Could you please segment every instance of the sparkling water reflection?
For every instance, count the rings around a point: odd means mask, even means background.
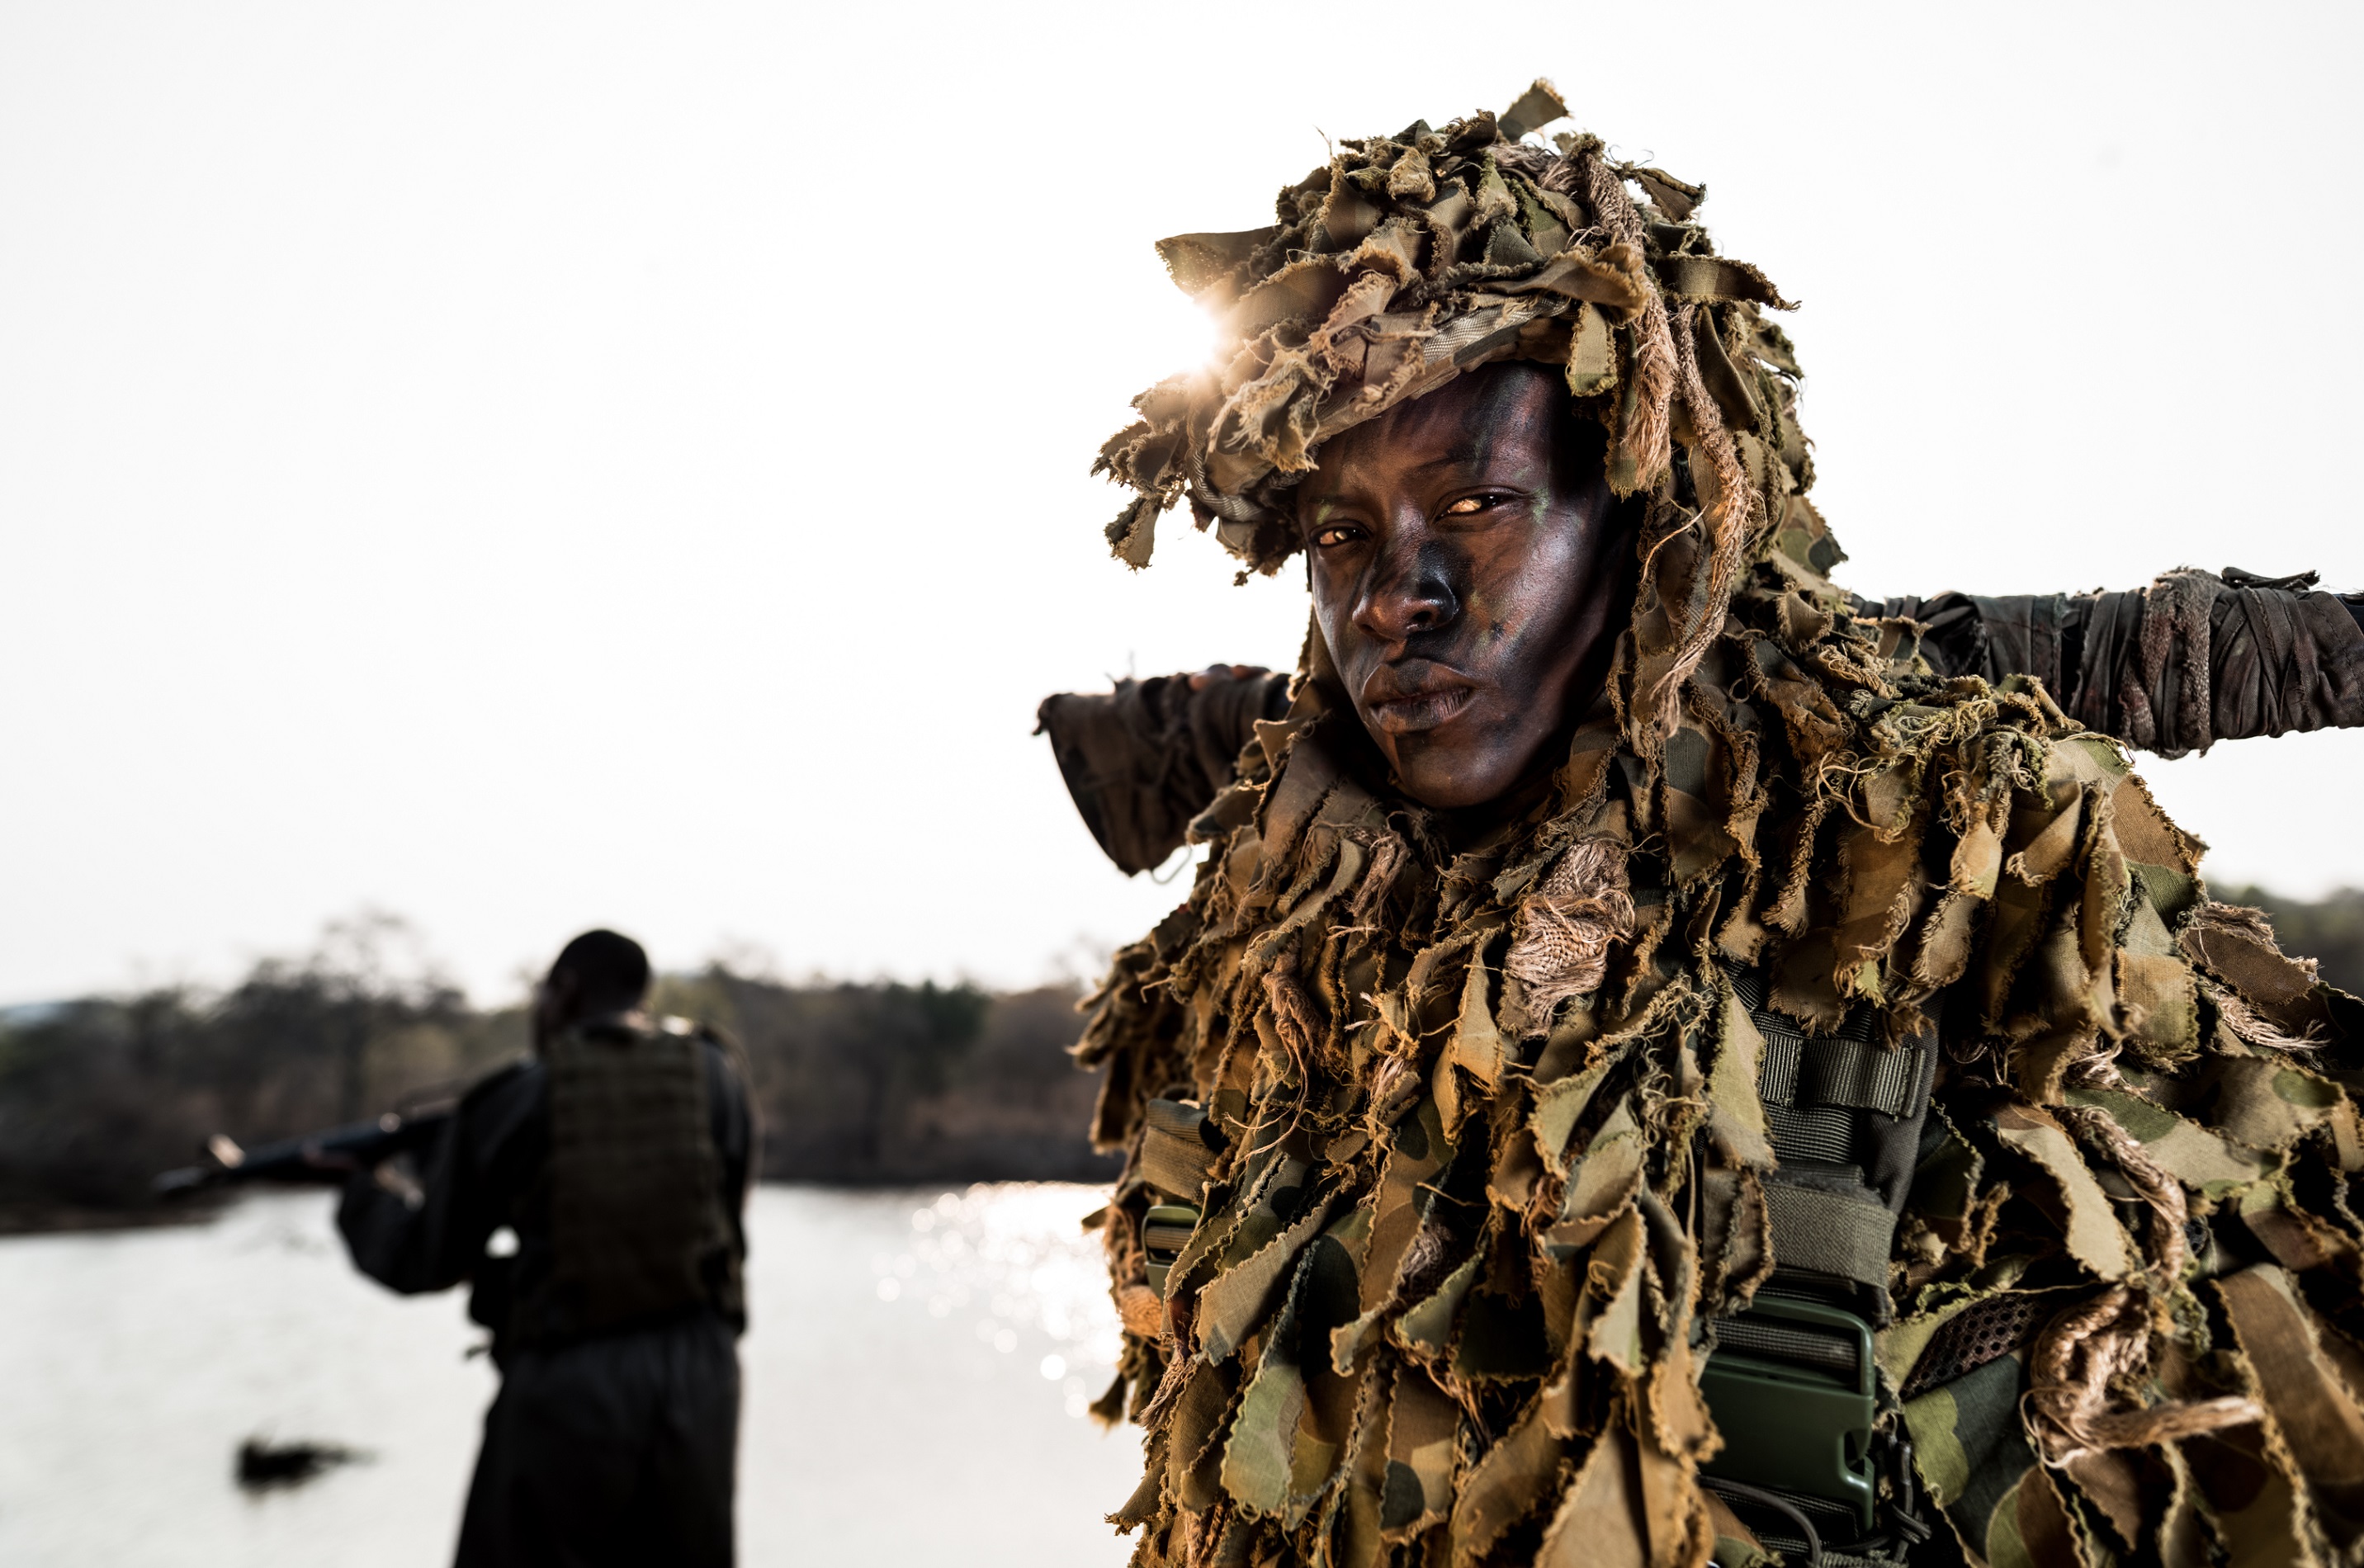
[[[1036,1363],[1043,1378],[1060,1385],[1066,1415],[1081,1419],[1111,1375],[1121,1340],[1117,1318],[1106,1293],[1098,1244],[1076,1223],[1070,1187],[976,1186],[965,1193],[943,1193],[909,1217],[912,1239],[905,1251],[872,1255],[876,1294],[883,1302],[909,1301],[935,1319],[974,1318],[976,1339],[1005,1356],[1018,1351],[1022,1330],[1032,1329],[1059,1348]]]
[[[456,1297],[400,1301],[352,1275],[335,1240],[325,1196],[259,1196],[202,1229],[0,1240],[0,1563],[173,1568],[305,1562],[367,1568],[447,1561],[482,1409],[495,1384]],[[1013,1184],[913,1194],[765,1187],[750,1207],[752,1330],[742,1350],[748,1382],[741,1472],[741,1558],[749,1564],[940,1560],[982,1564],[1119,1564],[1129,1547],[1099,1520],[1129,1494],[1138,1473],[1137,1433],[1102,1433],[1083,1411],[1110,1379],[1118,1335],[1098,1272],[1098,1241],[1077,1225],[1105,1196],[1092,1186]],[[235,1445],[252,1435],[344,1443],[368,1457],[294,1490],[243,1496],[230,1483]]]

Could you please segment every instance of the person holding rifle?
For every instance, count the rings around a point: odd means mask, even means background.
[[[730,1564],[740,1378],[734,1339],[744,1330],[742,1209],[756,1140],[738,1053],[715,1031],[643,1012],[652,970],[640,944],[604,929],[574,938],[554,962],[532,1007],[534,1055],[478,1083],[418,1152],[415,1184],[385,1165],[353,1171],[338,1220],[356,1266],[390,1289],[411,1295],[472,1283],[471,1318],[491,1329],[503,1386],[489,1411],[456,1552],[459,1568],[663,1562],[704,1567]],[[505,1256],[487,1250],[504,1229],[517,1243]]]

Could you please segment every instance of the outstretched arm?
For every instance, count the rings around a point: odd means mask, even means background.
[[[2225,740],[2364,724],[2364,595],[2317,592],[2314,573],[2270,579],[2229,567],[2222,575],[2189,570],[2169,573],[2147,589],[2076,595],[1989,596],[1957,594],[1854,601],[1862,616],[1913,619],[1924,627],[1920,651],[1942,675],[1976,674],[1992,682],[2015,673],[2038,677],[2066,713],[2090,728],[2170,757]],[[1108,856],[1129,873],[1158,866],[1183,842],[1188,823],[1231,779],[1234,761],[1259,719],[1277,719],[1287,708],[1287,677],[1249,666],[1218,666],[1197,674],[1121,681],[1111,693],[1054,695],[1037,711],[1079,812]]]
[[[1862,615],[1907,617],[1925,626],[1921,651],[1942,674],[1976,674],[1993,682],[2013,672],[2038,677],[2064,711],[2087,728],[2169,757],[2204,749],[2216,741],[2364,724],[2364,595],[2316,592],[2314,573],[2272,579],[2228,567],[2223,574],[2180,569],[2140,591],[1995,597],[1955,594],[1855,601]]]

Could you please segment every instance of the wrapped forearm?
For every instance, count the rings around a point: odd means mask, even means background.
[[[1105,852],[1129,874],[1156,867],[1183,844],[1189,822],[1232,781],[1238,753],[1254,736],[1255,720],[1278,718],[1287,708],[1287,675],[1257,672],[1241,677],[1215,676],[1193,687],[1191,676],[1181,674],[1119,682],[1112,693],[1053,695],[1038,709],[1038,732],[1048,732],[1066,785],[1084,820]]]
[[[2064,711],[2088,728],[2170,758],[2207,748],[2214,741],[2364,724],[2364,601],[2314,590],[2314,573],[2273,580],[2229,568],[2221,575],[2191,570],[2171,572],[2143,591],[1993,597],[1957,594],[1857,602],[1863,614],[1912,618],[1925,627],[1921,652],[1941,674],[1977,674],[1993,682],[2015,673],[2040,678]]]

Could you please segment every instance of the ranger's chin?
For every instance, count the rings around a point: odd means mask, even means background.
[[[1507,792],[1514,770],[1504,770],[1498,758],[1468,747],[1439,742],[1437,731],[1405,738],[1391,750],[1394,771],[1402,789],[1415,800],[1433,809],[1451,810],[1483,805]]]

